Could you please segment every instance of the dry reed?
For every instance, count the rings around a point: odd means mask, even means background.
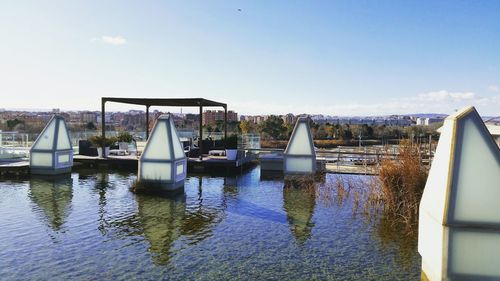
[[[385,216],[395,224],[402,224],[408,234],[415,230],[418,220],[418,210],[419,204],[425,185],[428,173],[427,167],[422,164],[422,154],[419,149],[408,142],[401,142],[399,149],[399,156],[395,159],[385,159],[381,162],[378,178],[379,190],[372,185],[372,189],[370,193],[371,198],[368,200],[383,201],[383,208]]]

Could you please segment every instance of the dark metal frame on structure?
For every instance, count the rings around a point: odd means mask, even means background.
[[[102,146],[104,152],[105,142],[105,102],[113,102],[131,104],[146,106],[146,141],[149,137],[149,108],[152,106],[161,106],[184,107],[199,107],[199,135],[198,146],[200,150],[200,160],[203,156],[203,139],[202,134],[203,126],[203,107],[224,107],[224,138],[227,139],[227,104],[213,101],[201,98],[128,98],[106,97],[102,97],[101,104],[101,125],[103,141]]]

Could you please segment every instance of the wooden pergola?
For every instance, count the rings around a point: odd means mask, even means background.
[[[161,106],[184,107],[199,107],[199,135],[198,146],[200,150],[200,159],[202,159],[203,145],[202,131],[203,119],[203,107],[224,107],[224,138],[227,138],[227,104],[200,98],[128,98],[106,97],[102,97],[101,106],[101,124],[103,141],[102,146],[104,152],[105,142],[105,135],[106,131],[105,126],[105,106],[106,102],[114,102],[146,106],[146,141],[149,137],[149,108],[152,106]]]

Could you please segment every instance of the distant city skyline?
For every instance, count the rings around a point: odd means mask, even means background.
[[[498,1],[469,2],[465,1],[315,1],[302,2],[282,1],[166,1],[159,2],[99,1],[44,2],[35,1],[2,1],[0,5],[0,34],[4,43],[0,45],[0,108],[33,110],[59,108],[63,110],[100,110],[100,97],[105,96],[134,97],[200,97],[227,103],[229,109],[244,115],[300,113],[346,116],[371,116],[397,114],[430,113],[448,114],[467,105],[474,105],[482,116],[500,116],[500,22]],[[112,111],[144,108],[110,103],[105,108]],[[163,111],[180,112],[180,108],[158,108]],[[196,113],[197,109],[182,108],[184,113]]]

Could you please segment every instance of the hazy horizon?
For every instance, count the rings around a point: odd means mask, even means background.
[[[415,112],[400,114],[392,114],[370,115],[336,115],[323,113],[313,114],[307,112],[303,112],[297,113],[290,112],[283,114],[277,113],[247,114],[236,112],[239,116],[276,115],[284,115],[291,113],[297,116],[302,114],[315,115],[320,115],[334,117],[382,117],[394,115],[403,116],[422,116],[426,115],[437,116],[447,116],[453,113],[448,114],[436,112],[425,113],[419,112]],[[0,108],[0,110],[10,111],[29,112],[42,112],[44,113],[51,112],[55,109],[58,109],[63,112],[82,112],[87,111],[96,112],[96,111],[100,112],[100,110],[73,109],[47,108]],[[165,113],[167,112],[175,114],[189,114],[187,113],[199,114],[199,108],[189,108],[192,110],[186,110],[185,111],[186,107],[182,107],[182,112],[181,112],[181,107],[173,107],[151,106],[150,109],[150,114],[156,110]],[[137,106],[137,108],[133,108],[117,110],[108,110],[106,106],[106,113],[114,113],[118,112],[125,113],[132,110],[137,110],[145,112],[145,106]],[[204,107],[203,111],[210,110],[223,110],[217,107]],[[480,116],[485,117],[498,117],[500,116],[482,115]]]

